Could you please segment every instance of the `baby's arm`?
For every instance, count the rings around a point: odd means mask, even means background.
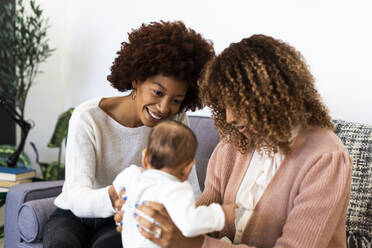
[[[202,206],[196,207],[192,189],[190,184],[187,182],[174,185],[174,187],[168,187],[163,193],[163,203],[174,223],[186,237],[191,237],[203,234],[222,230],[225,223],[225,214],[220,204],[213,203],[208,206]]]

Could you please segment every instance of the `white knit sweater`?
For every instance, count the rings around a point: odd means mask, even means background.
[[[141,165],[141,154],[147,143],[147,138],[151,128],[144,126],[136,128],[129,128],[122,125],[117,122],[104,112],[98,105],[102,98],[97,98],[85,102],[76,107],[70,120],[66,151],[66,169],[65,182],[63,186],[62,193],[55,199],[55,205],[60,208],[70,210],[78,217],[102,218],[112,216],[115,212],[112,206],[108,193],[108,189],[117,175],[125,168],[132,164]],[[189,179],[195,194],[198,198],[200,191],[195,169],[193,169]],[[188,125],[188,120],[186,114],[175,115],[175,120],[180,121]]]

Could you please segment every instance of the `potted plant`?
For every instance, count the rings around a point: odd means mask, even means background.
[[[47,31],[49,27],[47,19],[43,18],[42,14],[43,12],[39,5],[35,4],[35,0],[16,0],[15,6],[10,3],[4,6],[4,10],[0,15],[0,101],[7,102],[14,106],[17,113],[12,113],[14,120],[18,119],[24,122],[24,115],[26,100],[30,89],[35,83],[36,76],[41,72],[39,68],[40,63],[44,62],[55,51],[48,46]],[[27,133],[22,128],[22,136],[20,144],[17,150],[14,147],[14,154],[19,155],[23,148]],[[18,156],[15,162],[10,166],[15,166]]]
[[[51,55],[54,50],[48,46],[47,31],[49,27],[47,19],[43,18],[42,14],[43,12],[39,5],[35,5],[35,0],[26,1],[22,0],[18,0],[16,6],[9,4],[5,6],[5,11],[0,16],[0,95],[3,99],[7,99],[9,95],[15,96],[14,102],[21,116],[24,117],[25,104],[29,90],[35,83],[35,78],[40,71],[39,68],[40,63],[44,62]],[[29,2],[30,10],[26,12],[25,7],[25,2]],[[13,99],[8,99],[8,101],[13,101]]]
[[[72,115],[74,109],[71,108],[59,115],[54,131],[50,140],[48,143],[48,148],[58,148],[58,160],[48,163],[44,162],[40,162],[39,157],[38,151],[34,143],[31,141],[31,145],[36,155],[36,161],[39,165],[43,176],[43,180],[59,180],[64,179],[65,173],[65,168],[64,163],[61,162],[61,158],[63,146],[63,141],[66,141],[68,132],[69,121]]]

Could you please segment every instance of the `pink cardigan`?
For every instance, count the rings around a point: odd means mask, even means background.
[[[274,247],[299,248],[315,247],[313,248],[341,248],[346,246],[345,222],[350,193],[351,175],[351,169],[352,163],[347,151],[337,136],[330,130],[318,128],[309,130],[302,130],[294,140],[291,153],[287,155],[257,204],[244,232],[241,245],[231,245],[209,236],[205,236],[203,248],[228,247],[249,247],[270,248]],[[214,202],[222,204],[226,214],[226,223],[224,229],[219,233],[218,237],[226,236],[233,240],[235,231],[234,220],[235,213],[234,208],[236,194],[251,160],[253,151],[247,153],[243,155],[231,144],[219,143],[215,149],[209,162],[205,184],[205,189],[197,204],[204,205]]]

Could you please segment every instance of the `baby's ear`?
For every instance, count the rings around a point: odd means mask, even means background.
[[[193,165],[194,167],[195,161],[194,159],[193,161],[192,161],[187,165],[183,168],[182,173],[184,175],[185,179],[186,181],[189,176],[191,172]]]
[[[142,164],[145,169],[148,169],[149,165],[147,161],[147,149],[144,149],[142,152]]]

